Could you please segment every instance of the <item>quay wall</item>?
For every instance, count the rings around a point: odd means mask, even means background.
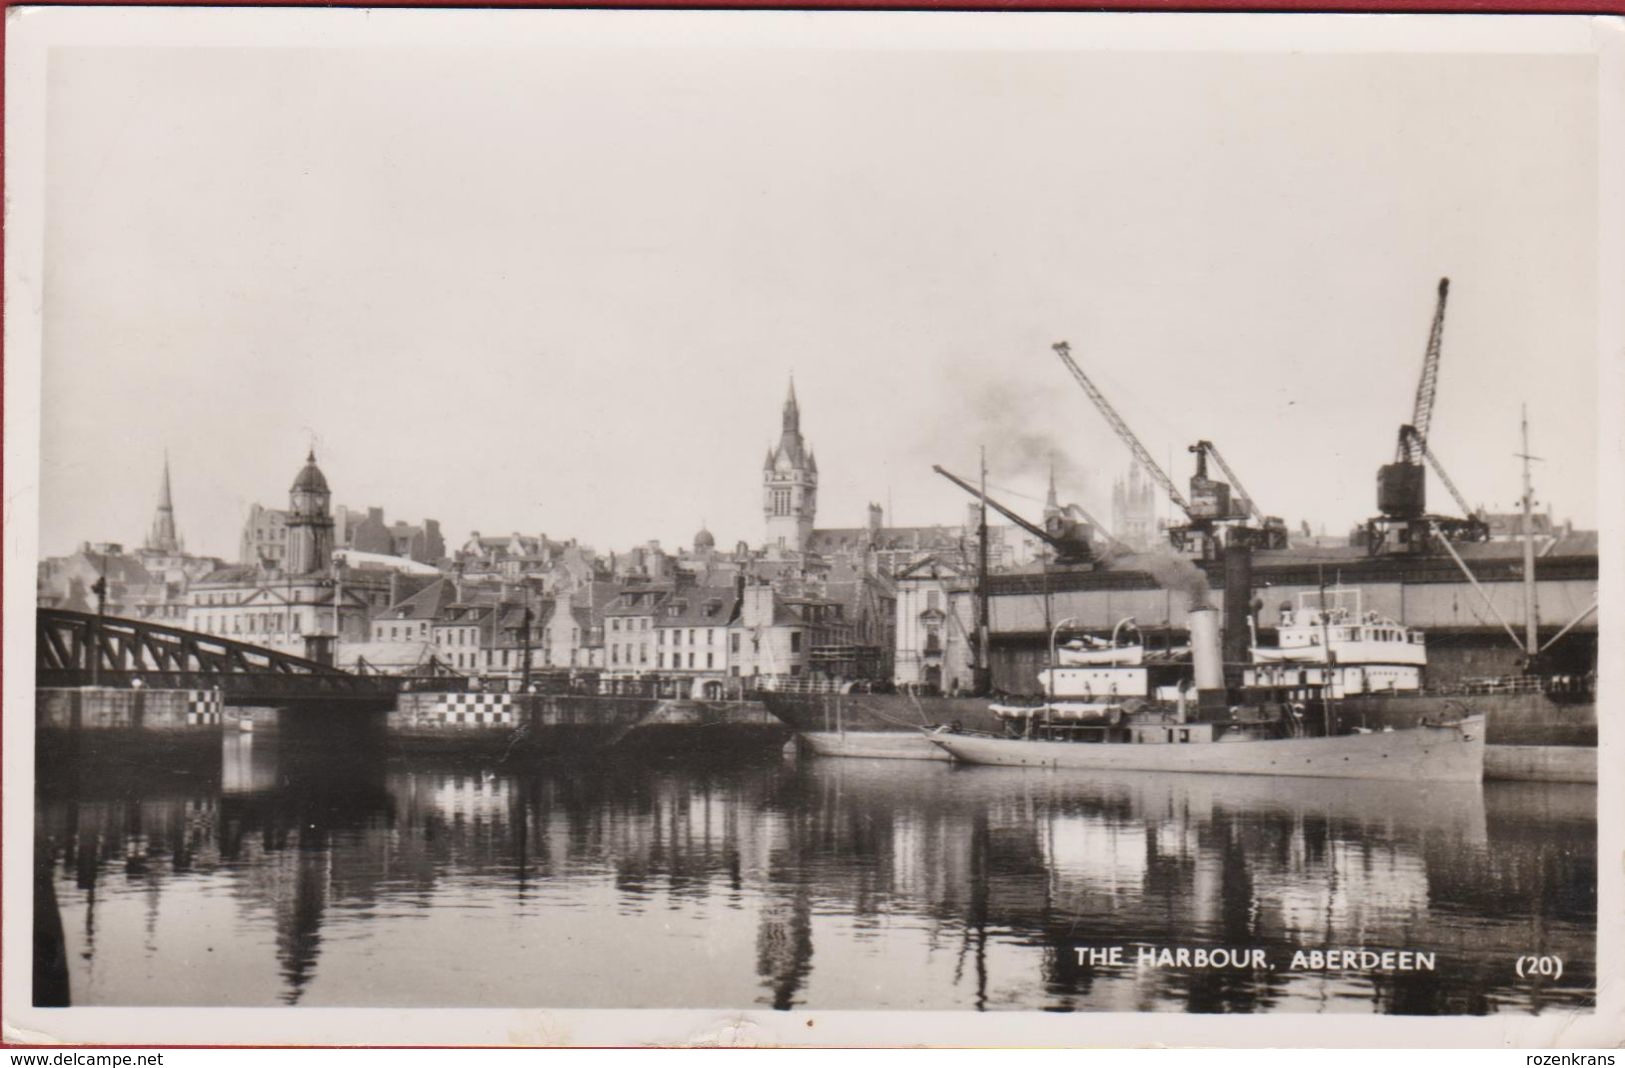
[[[1596,747],[1598,731],[1595,701],[1561,703],[1542,693],[1499,693],[1421,699],[1365,693],[1349,700],[1368,720],[1367,726],[1404,728],[1414,726],[1419,719],[1454,711],[1469,710],[1487,715],[1486,742],[1488,746]]]
[[[35,690],[36,762],[42,771],[63,764],[79,764],[104,760],[115,762],[177,761],[183,763],[219,761],[224,706],[219,691],[98,688],[44,688]]]
[[[792,738],[792,730],[758,701],[664,700],[631,729],[617,744],[617,749],[692,754],[708,753],[720,755],[745,750],[777,750]]]
[[[667,745],[680,748],[710,740],[734,743],[742,739],[759,739],[765,744],[787,740],[789,731],[758,702],[733,702],[635,697],[494,693],[404,693],[385,718],[384,730],[390,743],[422,747],[521,750],[536,755],[562,755],[606,750],[624,745],[639,748]]]
[[[1598,779],[1597,749],[1568,746],[1538,746],[1488,745],[1485,751],[1485,779],[1490,780],[1585,783],[1596,783]]]

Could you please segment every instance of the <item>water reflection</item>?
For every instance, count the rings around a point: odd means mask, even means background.
[[[41,796],[37,829],[62,909],[77,1004],[724,1006],[1250,1012],[1478,1013],[1584,1007],[1593,1001],[1595,908],[1595,789],[1560,786],[1436,787],[1198,776],[1090,775],[845,760],[724,766],[624,763],[542,770],[395,760],[229,735],[218,782],[101,790],[86,780]],[[1296,950],[1364,948],[1434,952],[1436,971],[1380,973],[1290,969]],[[1141,967],[1137,951],[1222,946],[1264,950],[1265,967]],[[1562,980],[1518,980],[1512,966],[1523,953],[1561,954]],[[1080,962],[1078,946],[1126,946],[1125,965]]]

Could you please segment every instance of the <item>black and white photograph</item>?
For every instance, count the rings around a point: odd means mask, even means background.
[[[1610,1046],[1622,1042],[1617,642],[1625,340],[1621,197],[1625,22],[1588,17],[717,11],[187,9],[12,8],[7,29],[5,419],[4,1021],[10,1041],[143,1043]]]

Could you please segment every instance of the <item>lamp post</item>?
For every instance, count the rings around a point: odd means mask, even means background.
[[[90,657],[91,683],[92,688],[99,687],[99,673],[101,650],[101,631],[108,589],[106,552],[100,555],[100,572],[96,581],[91,588],[96,597],[96,616],[90,642],[87,643]]]
[[[343,550],[334,551],[332,558],[335,591],[333,620],[334,624],[334,632],[332,654],[334,667],[342,667],[342,660],[340,655],[341,629],[342,581],[344,562]]]

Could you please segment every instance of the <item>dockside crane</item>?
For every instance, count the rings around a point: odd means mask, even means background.
[[[1282,519],[1260,517],[1261,530],[1245,524],[1252,513],[1251,500],[1211,442],[1203,440],[1189,448],[1197,457],[1197,470],[1190,482],[1191,494],[1188,501],[1095,384],[1072,357],[1069,344],[1063,340],[1051,346],[1118,437],[1125,443],[1145,472],[1186,516],[1188,524],[1171,526],[1167,530],[1171,545],[1181,552],[1196,550],[1206,559],[1215,555],[1218,525],[1227,524],[1230,541],[1263,548],[1285,548],[1288,534]],[[1208,477],[1207,458],[1211,454],[1243,497],[1233,503],[1230,484]]]
[[[1437,299],[1410,421],[1399,427],[1394,460],[1378,469],[1378,515],[1367,522],[1367,545],[1371,555],[1427,552],[1435,535],[1450,541],[1487,541],[1489,527],[1466,500],[1428,445],[1428,434],[1437,393],[1444,324],[1449,291],[1449,278],[1440,278],[1437,289]],[[1452,496],[1462,513],[1460,517],[1429,514],[1426,505],[1426,461]]]
[[[1042,527],[1029,521],[985,494],[982,490],[938,465],[934,465],[933,470],[1000,513],[1025,530],[1051,547],[1056,553],[1056,563],[1064,565],[1093,565],[1097,556],[1093,543],[1091,524],[1068,519],[1063,516],[1054,516]]]
[[[1233,528],[1238,530],[1247,529],[1258,536],[1250,538],[1255,547],[1278,549],[1288,548],[1288,531],[1283,517],[1265,515],[1251,494],[1247,492],[1238,476],[1212,442],[1203,439],[1191,446],[1189,450],[1197,455],[1197,473],[1192,479],[1193,499],[1197,496],[1194,489],[1199,478],[1219,486],[1226,485],[1207,478],[1205,459],[1210,456],[1224,473],[1235,492],[1231,499],[1234,508],[1227,508],[1231,515],[1253,519],[1257,524],[1257,528]]]

